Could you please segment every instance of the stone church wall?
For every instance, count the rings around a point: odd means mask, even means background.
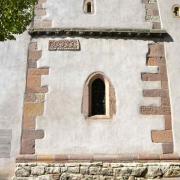
[[[66,161],[80,159],[90,159],[90,164],[85,167],[88,171],[85,176],[93,178],[107,178],[105,173],[112,169],[112,161],[108,166],[104,163],[94,165],[92,161],[108,159],[119,161],[125,160],[132,161],[150,160],[154,161],[179,160],[180,141],[179,124],[180,91],[179,80],[180,75],[179,66],[179,48],[180,37],[178,32],[179,28],[179,19],[172,17],[172,5],[180,3],[180,0],[158,0],[158,6],[160,10],[160,18],[158,17],[156,1],[140,1],[122,0],[120,4],[116,6],[117,0],[109,1],[95,1],[96,5],[95,14],[89,16],[85,19],[83,12],[82,4],[71,0],[63,1],[40,0],[36,12],[34,27],[47,28],[55,27],[61,28],[82,27],[117,28],[155,28],[160,27],[166,30],[172,37],[171,42],[156,43],[151,40],[120,38],[70,37],[44,36],[37,38],[32,38],[30,43],[29,36],[25,33],[14,41],[0,43],[0,60],[1,64],[0,71],[1,76],[0,87],[0,179],[4,178],[4,174],[14,172],[16,157],[18,162],[28,162],[29,164],[17,164],[16,177],[20,179],[25,179],[22,174],[18,176],[19,171],[23,173],[25,168],[26,176],[42,179],[47,177],[36,177],[49,174],[48,178],[65,177],[82,178],[81,168],[87,165],[79,163],[73,165],[57,163],[62,160]],[[116,100],[116,112],[111,119],[85,119],[81,111],[84,85],[89,75],[98,71],[103,72],[110,80],[115,90]],[[179,164],[169,165],[158,163],[158,168],[150,168],[145,165],[142,177],[151,177],[147,174],[153,169],[152,174],[162,177],[174,177],[179,176]],[[73,52],[70,48],[63,51],[49,51],[49,41],[58,40],[78,40],[81,48]],[[158,52],[163,53],[163,58],[158,60],[159,54],[152,48],[160,44]],[[131,176],[133,171],[126,163],[124,170]],[[82,15],[77,11],[82,8]],[[101,13],[96,15],[96,9]],[[42,164],[46,159],[48,164]],[[119,173],[125,173],[120,168]],[[56,9],[60,6],[62,11]],[[153,108],[157,105],[161,108]],[[63,169],[68,169],[64,173]],[[114,15],[118,12],[119,16]],[[151,49],[155,55],[152,55]]]
[[[154,153],[161,154],[163,150],[160,143],[152,143],[151,135],[151,131],[164,129],[164,120],[161,114],[156,116],[152,115],[143,115],[140,111],[140,107],[144,105],[160,106],[160,98],[149,97],[143,98],[143,90],[148,88],[160,89],[161,85],[159,81],[151,82],[142,81],[141,73],[146,72],[157,73],[158,67],[146,67],[146,57],[149,50],[148,44],[152,41],[114,39],[76,38],[80,43],[80,51],[48,51],[50,37],[41,39],[33,39],[34,42],[37,42],[38,50],[43,53],[37,62],[38,68],[48,67],[49,70],[48,75],[41,77],[41,86],[48,85],[48,90],[45,94],[46,96],[44,104],[44,113],[40,113],[36,120],[36,130],[44,130],[44,137],[37,138],[35,148],[37,154],[57,154],[60,152],[63,154],[95,154],[140,153]],[[81,111],[81,107],[83,92],[83,88],[86,80],[89,75],[97,71],[101,71],[110,79],[115,89],[117,105],[117,111],[113,118],[106,120],[101,119],[97,120],[85,119]],[[59,137],[58,144],[54,137]],[[131,139],[131,143],[125,143]],[[59,38],[53,39],[54,40],[61,40]]]

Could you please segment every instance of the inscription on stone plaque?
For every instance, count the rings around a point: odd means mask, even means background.
[[[79,51],[80,49],[80,44],[79,40],[50,40],[49,43],[49,50],[52,51]]]

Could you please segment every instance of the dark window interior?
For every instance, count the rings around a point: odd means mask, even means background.
[[[104,81],[98,78],[99,79],[95,79],[92,84],[91,93],[91,113],[92,117],[94,115],[105,115],[105,86]]]
[[[91,13],[92,12],[91,3],[92,2],[88,2],[87,5],[87,13]]]
[[[179,16],[179,7],[175,7],[174,10],[174,12],[175,16]]]

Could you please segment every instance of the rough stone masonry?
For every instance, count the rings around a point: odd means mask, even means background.
[[[180,163],[170,163],[172,162],[164,163],[107,163],[97,162],[89,163],[83,162],[81,163],[42,163],[21,163],[17,164],[17,167],[15,173],[15,177],[13,177],[13,180],[133,180],[149,179],[170,178],[176,178],[180,176]]]

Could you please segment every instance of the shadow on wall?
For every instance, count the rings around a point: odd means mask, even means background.
[[[68,37],[76,38],[81,37],[88,39],[91,38],[100,39],[98,38],[110,39],[114,39],[133,40],[142,40],[147,41],[151,40],[155,42],[173,42],[173,39],[169,33],[164,30],[156,30],[152,31],[145,29],[135,29],[131,30],[127,29],[118,29],[115,31],[112,29],[99,29],[99,31],[98,31],[91,29],[80,29],[76,28],[69,30],[70,29],[52,28],[50,30],[36,29],[30,29],[29,32],[30,35],[36,38],[36,37],[43,36],[45,39],[45,37],[54,36],[54,37],[63,36],[63,38]]]

